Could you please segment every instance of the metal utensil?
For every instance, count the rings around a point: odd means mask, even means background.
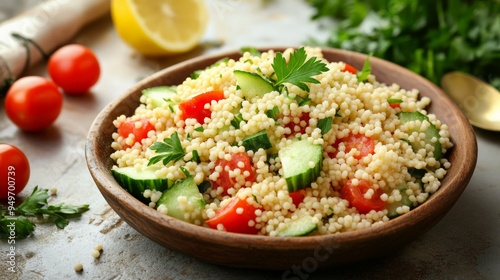
[[[444,90],[458,105],[467,117],[472,125],[483,129],[495,131],[500,131],[500,92],[490,85],[470,75],[460,72],[452,72],[442,76],[441,85]]]

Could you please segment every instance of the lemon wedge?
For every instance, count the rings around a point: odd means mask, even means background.
[[[127,44],[140,53],[147,56],[159,56],[186,52],[194,48],[200,41],[206,29],[208,22],[208,8],[204,0],[111,0],[111,14],[114,26],[118,34]]]

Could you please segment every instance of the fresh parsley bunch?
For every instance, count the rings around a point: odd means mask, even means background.
[[[68,219],[78,217],[89,209],[89,205],[85,205],[75,206],[62,203],[53,205],[49,205],[47,201],[49,196],[47,189],[35,187],[31,195],[24,200],[24,202],[14,209],[10,208],[5,209],[3,206],[0,212],[0,239],[5,239],[11,237],[13,232],[16,238],[26,238],[34,232],[35,228],[35,223],[27,217],[34,217],[45,218],[53,221],[57,227],[62,229],[69,223]]]
[[[314,19],[325,17],[339,21],[326,42],[308,42],[365,53],[370,53],[408,68],[438,84],[445,73],[453,71],[462,71],[480,78],[500,89],[500,12],[500,0],[476,0],[472,1],[456,0],[375,0],[371,1],[353,0],[306,0],[317,10]]]

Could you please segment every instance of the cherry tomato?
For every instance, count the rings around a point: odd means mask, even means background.
[[[212,184],[214,188],[220,187],[224,188],[223,195],[227,195],[228,189],[233,188],[237,182],[243,187],[244,187],[247,181],[251,183],[255,182],[255,172],[252,167],[252,162],[249,156],[246,153],[242,152],[240,153],[236,153],[231,155],[231,160],[219,159],[215,162],[216,169],[219,165],[223,169],[219,173],[218,178]],[[230,172],[236,169],[240,169],[240,173],[248,172],[250,175],[244,178],[246,179],[237,181],[235,177],[230,177]]]
[[[82,94],[87,93],[90,88],[98,81],[100,74],[100,66],[97,57],[91,50],[84,46],[76,44],[71,44],[62,47],[54,52],[51,56],[48,62],[48,72],[53,81],[64,90],[67,94]]]
[[[358,184],[355,186],[352,179],[350,179],[341,187],[340,194],[341,198],[346,199],[349,203],[351,207],[355,207],[359,213],[364,214],[368,213],[372,210],[379,211],[385,209],[387,205],[387,203],[379,198],[384,192],[380,189],[373,189],[368,181],[364,180],[358,180]],[[365,198],[364,194],[371,188],[374,192],[370,199]]]
[[[205,109],[204,106],[212,101],[218,101],[224,99],[224,95],[223,91],[215,91],[211,91],[199,94],[187,100],[182,101],[179,105],[181,112],[181,117],[184,121],[188,118],[194,118],[201,124],[203,124],[205,118],[210,118],[211,114],[211,109]]]
[[[135,142],[140,142],[144,139],[148,137],[148,132],[156,128],[151,124],[147,118],[145,118],[138,120],[133,120],[132,118],[128,118],[118,126],[117,131],[120,136],[124,138],[128,138],[130,134],[134,135]],[[126,146],[126,148],[130,146]]]
[[[345,147],[345,153],[350,152],[354,147],[359,152],[353,156],[358,160],[370,154],[374,154],[375,145],[375,141],[370,137],[368,137],[362,134],[354,134],[350,133],[349,135],[343,138],[337,140],[334,145],[336,152],[334,153],[329,153],[330,158],[334,158],[339,147],[340,143],[343,143]]]
[[[351,65],[346,63],[345,62],[345,67],[343,71],[345,72],[349,72],[353,74],[356,74],[357,73],[357,69]]]
[[[214,217],[206,221],[206,223],[210,228],[216,229],[219,224],[223,225],[226,231],[236,233],[255,234],[261,231],[255,227],[249,224],[252,220],[255,224],[256,215],[255,212],[258,208],[249,203],[245,200],[243,200],[235,196],[226,206],[219,209],[216,213]]]
[[[29,180],[30,172],[30,168],[28,160],[24,153],[21,150],[14,146],[6,144],[0,144],[0,199],[11,199],[8,197],[13,197],[23,190]]]
[[[299,121],[300,122],[296,123],[292,120],[288,123],[285,126],[285,127],[290,129],[291,131],[291,133],[287,135],[294,135],[298,133],[305,134],[306,130],[306,129],[308,126],[310,118],[309,113],[305,112],[299,117]]]
[[[58,87],[53,82],[41,77],[33,76],[28,76],[20,79],[13,83],[5,98],[5,111],[10,120],[20,128],[27,131],[38,131],[44,129],[52,124],[57,118],[61,111],[63,103],[63,96]]]

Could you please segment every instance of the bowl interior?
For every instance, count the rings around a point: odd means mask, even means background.
[[[112,140],[111,135],[115,130],[112,121],[122,114],[131,116],[138,105],[142,89],[155,86],[179,84],[194,71],[204,68],[225,57],[237,59],[241,56],[238,50],[217,55],[200,57],[186,61],[163,70],[142,81],[106,107],[97,117],[90,129],[86,149],[88,167],[101,193],[110,205],[127,223],[146,236],[160,244],[213,263],[231,266],[276,269],[286,268],[309,257],[318,255],[319,250],[326,252],[327,258],[317,258],[319,266],[333,265],[377,257],[398,248],[414,239],[428,230],[444,216],[457,200],[467,185],[472,175],[477,160],[477,144],[472,128],[457,106],[434,84],[410,71],[392,63],[374,57],[370,58],[373,73],[379,81],[389,84],[396,83],[406,89],[419,89],[421,96],[431,97],[432,102],[428,110],[449,126],[453,147],[446,156],[452,164],[439,190],[424,203],[406,214],[379,226],[366,229],[323,236],[311,236],[296,238],[275,238],[222,232],[189,224],[162,214],[142,203],[130,195],[116,183],[110,172],[113,163],[110,157]],[[323,49],[324,57],[330,61],[344,61],[361,70],[367,55],[336,49]],[[285,48],[270,48],[282,52]],[[243,261],[240,254],[247,256]],[[268,261],[262,262],[263,257]]]

